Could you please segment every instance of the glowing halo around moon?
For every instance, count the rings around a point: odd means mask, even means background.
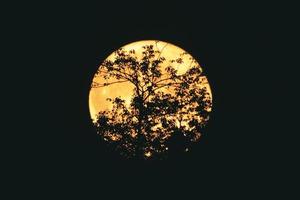
[[[121,47],[121,49],[128,52],[134,50],[137,59],[141,59],[143,56],[144,47],[148,45],[149,46],[153,46],[153,50],[159,52],[159,57],[165,58],[165,62],[161,63],[161,68],[163,71],[175,61],[173,60],[180,57],[181,61],[177,63],[174,67],[176,71],[176,75],[183,75],[190,69],[195,66],[200,69],[201,73],[201,83],[198,88],[205,88],[207,92],[207,97],[212,103],[212,92],[206,75],[204,75],[202,67],[200,65],[191,55],[181,48],[170,43],[156,40],[144,40],[131,43]],[[113,109],[113,105],[112,101],[108,101],[108,99],[114,99],[120,97],[124,100],[124,106],[130,107],[134,93],[134,86],[129,82],[123,81],[125,82],[120,81],[120,83],[112,84],[108,84],[104,87],[91,87],[89,94],[89,108],[91,120],[92,120],[94,124],[97,120],[98,114],[100,112],[109,111]],[[96,74],[93,78],[92,85],[95,83],[105,85],[107,81],[101,74]],[[108,61],[115,62],[116,52],[112,52],[104,61]],[[150,150],[145,150],[144,157],[151,157],[153,152]],[[113,141],[118,139],[112,134],[110,138],[112,142]],[[112,78],[108,81],[112,82],[118,82],[116,78]],[[211,112],[212,106],[207,108],[207,112]],[[168,92],[163,88],[157,91]],[[165,150],[169,148],[164,146]],[[189,149],[185,149],[186,152]],[[98,67],[100,68],[102,64]]]

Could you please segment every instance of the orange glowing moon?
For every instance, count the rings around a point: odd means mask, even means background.
[[[161,41],[153,40],[145,40],[131,43],[124,46],[122,48],[127,51],[134,50],[138,58],[142,57],[143,46],[148,45],[153,45],[155,50],[160,51],[162,57],[166,58],[167,62],[162,65],[162,68],[166,68],[171,60],[182,56],[182,63],[176,65],[177,74],[179,75],[183,74],[193,66],[197,66],[203,71],[202,67],[200,65],[191,55],[181,48],[170,43]],[[89,106],[90,116],[94,123],[95,119],[96,121],[97,115],[100,111],[111,110],[113,106],[111,102],[107,101],[107,97],[113,99],[113,98],[120,97],[125,100],[125,104],[129,106],[133,93],[133,85],[127,82],[122,83],[114,84],[105,87],[101,87],[95,88],[91,87],[89,94]],[[203,85],[198,87],[206,87],[206,88],[212,100],[212,94],[211,89],[206,76],[202,76],[203,80]],[[105,83],[106,80],[102,77],[95,75],[92,81],[99,83]],[[114,61],[115,56],[114,52],[108,56],[106,60]]]

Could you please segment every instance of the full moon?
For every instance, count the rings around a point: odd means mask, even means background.
[[[167,94],[173,95],[177,94],[174,88],[168,86],[167,78],[163,78],[163,74],[168,71],[170,66],[175,69],[175,77],[183,76],[190,70],[194,68],[198,69],[200,76],[199,75],[200,80],[196,87],[201,89],[204,88],[206,92],[205,98],[212,101],[212,92],[209,84],[208,79],[199,63],[192,55],[181,48],[173,44],[167,42],[155,40],[142,40],[144,41],[139,41],[128,44],[120,48],[125,52],[133,52],[136,60],[143,60],[143,56],[145,56],[145,47],[148,46],[154,51],[153,59],[157,59],[164,58],[164,60],[159,64],[161,73],[160,81],[157,79],[159,83],[166,83],[166,87],[157,88],[153,94],[160,92]],[[128,81],[123,81],[117,76],[108,77],[103,74],[102,64],[99,65],[99,69],[93,78],[89,95],[89,108],[91,120],[95,123],[98,119],[100,112],[109,112],[115,108],[113,99],[119,98],[124,100],[124,104],[130,111],[130,106],[132,106],[133,98],[135,94],[135,85]],[[154,147],[144,147],[144,157],[151,157],[155,152]],[[107,57],[104,62],[116,63],[117,50]],[[121,134],[110,134],[105,140],[118,141],[122,137]],[[191,126],[188,121],[184,125],[184,119],[180,125],[187,130],[192,131],[185,127]],[[212,106],[210,105],[205,108],[207,112],[211,112]],[[179,126],[179,120],[174,120],[174,125]],[[164,150],[168,150],[168,146],[163,145]],[[194,111],[189,111],[191,112],[185,116],[192,115]],[[131,133],[133,139],[137,133]],[[124,66],[124,73],[129,72]],[[203,120],[200,116],[196,119]],[[189,118],[184,116],[182,119]],[[164,136],[167,138],[170,135],[168,132],[168,136]],[[199,133],[198,137],[202,136]],[[190,150],[186,148],[185,151]],[[143,123],[147,123],[144,120]]]

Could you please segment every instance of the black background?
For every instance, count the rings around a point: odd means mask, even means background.
[[[44,194],[55,194],[62,193],[75,195],[85,189],[90,191],[84,194],[95,193],[99,195],[107,195],[112,198],[119,195],[137,196],[141,198],[150,195],[157,198],[164,194],[169,197],[181,194],[183,199],[196,193],[200,196],[205,193],[216,194],[250,194],[266,190],[263,186],[265,182],[273,179],[273,172],[269,162],[272,157],[269,145],[276,133],[267,126],[275,121],[270,117],[266,118],[266,113],[271,114],[274,101],[270,101],[265,97],[275,92],[272,72],[278,72],[277,62],[272,61],[279,54],[276,50],[278,46],[277,36],[280,29],[275,32],[279,22],[275,16],[276,8],[269,4],[256,5],[241,3],[228,4],[217,2],[204,3],[180,1],[164,2],[145,1],[133,2],[105,2],[88,5],[74,4],[42,5],[39,9],[27,13],[19,28],[25,30],[26,47],[34,48],[33,65],[26,70],[26,81],[33,89],[34,103],[30,105],[24,120],[26,125],[33,125],[27,136],[22,135],[29,143],[18,141],[19,147],[14,149],[21,158],[17,162],[22,164],[22,169],[17,168],[25,185]],[[140,162],[124,160],[109,151],[95,134],[89,117],[88,102],[89,89],[93,76],[99,65],[111,52],[124,45],[136,41],[150,39],[167,41],[184,49],[193,55],[200,63],[208,77],[213,93],[213,112],[204,138],[196,147],[183,158],[174,158],[156,162]],[[273,136],[269,137],[271,131]]]

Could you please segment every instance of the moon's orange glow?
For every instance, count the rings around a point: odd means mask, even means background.
[[[176,65],[177,75],[183,74],[194,65],[198,65],[202,69],[200,65],[191,55],[181,48],[169,43],[161,41],[149,40],[140,41],[128,44],[122,47],[123,49],[128,51],[134,49],[138,58],[142,57],[143,46],[148,45],[153,45],[155,50],[161,51],[161,56],[165,58],[169,62],[165,62],[162,66],[162,68],[166,68],[171,60],[176,58],[181,57],[183,62]],[[133,86],[128,81],[123,83],[113,84],[106,87],[91,88],[89,95],[89,104],[90,116],[93,121],[97,120],[96,119],[97,115],[100,111],[111,110],[113,106],[111,102],[107,101],[107,97],[113,99],[113,98],[120,97],[125,100],[126,105],[129,105],[133,94]],[[202,76],[204,80],[202,85],[198,87],[206,87],[212,99],[212,93],[206,76]],[[96,76],[93,78],[93,82],[101,83],[105,83],[107,80],[100,76]],[[107,57],[107,61],[108,60],[114,61],[115,54],[113,53]],[[114,140],[119,140],[115,135],[111,138]],[[113,79],[109,80],[113,82]],[[151,156],[148,153],[147,156]]]
[[[209,119],[209,115],[212,109],[212,92],[206,76],[198,61],[190,54],[181,48],[166,42],[154,40],[146,40],[128,44],[118,49],[111,54],[99,65],[98,69],[93,78],[89,95],[89,104],[90,116],[96,129],[97,134],[110,144],[123,155],[127,157],[137,157],[147,159],[169,155],[180,151],[185,153],[190,151],[191,144],[197,142],[202,138],[204,129]]]

